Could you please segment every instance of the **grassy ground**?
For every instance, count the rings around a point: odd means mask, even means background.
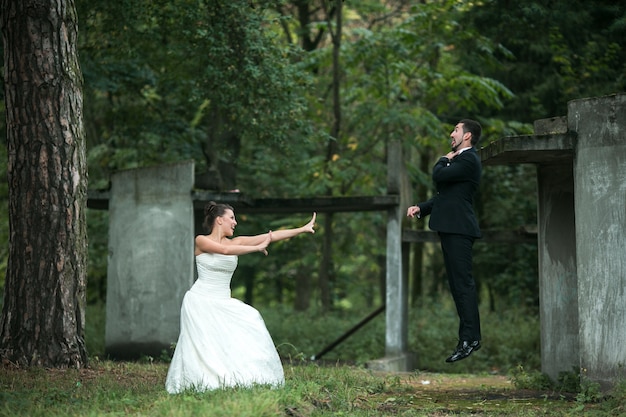
[[[626,416],[626,384],[621,384],[611,396],[601,397],[592,385],[581,384],[577,373],[565,374],[562,381],[550,381],[539,372],[539,327],[537,318],[511,308],[498,312],[482,314],[484,347],[470,358],[450,366],[443,361],[456,343],[454,332],[458,320],[451,305],[445,302],[422,303],[410,311],[409,346],[417,355],[419,371],[395,374],[374,373],[364,367],[368,360],[384,356],[385,323],[383,314],[315,363],[308,359],[353,326],[368,312],[298,313],[286,308],[261,309],[263,316],[285,363],[286,385],[280,389],[261,387],[176,395],[168,395],[164,388],[170,352],[165,352],[158,358],[145,357],[139,362],[116,362],[107,360],[104,351],[104,305],[90,305],[87,310],[86,340],[91,359],[90,367],[82,370],[17,369],[9,364],[0,364],[0,416],[166,416],[249,417],[276,416],[306,417],[355,416]]]
[[[5,365],[0,369],[0,416],[209,416],[261,417],[266,416],[465,416],[626,416],[626,390],[622,389],[618,395],[591,403],[581,400],[580,394],[517,388],[511,379],[502,375],[478,374],[447,374],[418,372],[394,374],[375,373],[362,367],[339,365],[321,365],[303,361],[285,364],[286,386],[279,389],[260,387],[248,389],[232,389],[201,393],[190,392],[171,396],[163,389],[168,363],[140,363],[101,361],[92,361],[90,368],[81,370],[16,369]]]

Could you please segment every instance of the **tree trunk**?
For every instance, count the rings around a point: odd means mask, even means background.
[[[333,213],[330,212],[325,214],[324,219],[324,224],[323,228],[324,232],[322,246],[322,255],[320,263],[319,280],[320,295],[322,308],[325,312],[332,308],[333,302],[332,304],[331,284],[334,279],[334,265],[332,257],[332,253],[333,233],[332,234]]]
[[[331,135],[332,139],[328,142],[327,151],[326,164],[331,165],[335,159],[335,156],[339,151],[338,143],[341,131],[341,119],[342,121],[340,94],[341,72],[340,64],[339,60],[340,56],[342,29],[342,0],[334,0],[332,12],[328,10],[326,2],[322,2],[326,13],[329,28],[332,26],[330,20],[332,15],[336,12],[336,26],[334,32],[331,28],[329,32],[331,36],[333,47],[333,80],[332,84],[333,98],[333,124],[331,130]],[[332,306],[331,284],[334,279],[334,265],[332,259],[332,244],[334,240],[333,233],[333,213],[328,213],[324,220],[324,237],[321,264],[319,278],[322,306],[324,310],[329,310]],[[332,196],[332,191],[329,187],[327,194]]]
[[[84,339],[84,319],[87,249],[86,215],[87,177],[84,130],[82,119],[82,78],[77,55],[77,18],[74,0],[1,0],[1,17],[0,22],[4,44],[5,85],[8,152],[9,211],[10,241],[3,310],[0,322],[0,358],[20,366],[65,367],[81,368],[87,365],[87,354]]]

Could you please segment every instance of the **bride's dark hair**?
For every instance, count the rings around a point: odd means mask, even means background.
[[[209,234],[212,232],[213,225],[216,218],[221,216],[225,214],[226,210],[230,210],[234,212],[233,207],[227,204],[219,203],[213,201],[209,201],[205,206],[204,211],[204,216],[203,227],[207,230]]]

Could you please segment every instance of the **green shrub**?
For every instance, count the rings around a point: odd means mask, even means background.
[[[505,374],[521,364],[527,369],[540,369],[540,335],[538,318],[513,310],[498,314],[486,313],[481,317],[483,330],[483,347],[468,360],[458,362],[452,365],[445,362],[445,358],[452,352],[457,343],[458,319],[451,300],[446,302],[426,302],[409,310],[408,333],[409,350],[416,355],[418,369],[435,372],[480,372]],[[281,356],[285,358],[307,359],[320,352],[367,316],[375,308],[326,312],[295,312],[286,307],[268,309],[260,309]],[[383,312],[322,357],[322,361],[337,361],[360,364],[383,357],[385,353],[385,315]]]
[[[423,371],[461,373],[489,373],[506,374],[520,366],[528,370],[540,370],[539,325],[538,318],[513,310],[502,313],[483,313],[481,318],[483,331],[482,349],[474,354],[469,359],[452,364],[445,363],[445,359],[455,347],[458,321],[452,300],[442,302],[428,301],[409,309],[408,334],[409,350],[415,354],[417,368]],[[325,313],[314,309],[304,312],[298,312],[286,306],[270,308],[258,307],[282,358],[290,361],[307,362],[369,315],[376,308],[344,309]],[[371,360],[383,358],[385,354],[385,312],[374,318],[349,337],[317,360],[321,362],[338,362],[362,365]],[[105,306],[101,303],[87,306],[86,319],[86,342],[90,356],[104,357]]]
[[[531,370],[529,371],[525,370],[523,366],[519,365],[510,372],[514,386],[519,389],[542,390],[547,390],[552,388],[553,384],[549,377],[538,370]]]

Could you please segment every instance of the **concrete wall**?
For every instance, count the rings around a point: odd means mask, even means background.
[[[180,307],[184,294],[193,283],[195,270],[193,255],[194,236],[193,207],[191,193],[194,177],[193,161],[178,164],[122,171],[112,176],[112,185],[109,206],[109,253],[108,260],[105,349],[108,356],[120,359],[131,359],[146,355],[157,356],[178,339]]]
[[[577,250],[580,367],[586,376],[604,386],[608,386],[626,375],[626,93],[611,96],[572,101],[568,105],[568,129],[577,132],[577,143],[574,160],[574,180]]]
[[[576,259],[576,248],[573,177],[573,167],[570,161],[562,164],[542,164],[537,167],[538,189],[538,239],[540,310],[541,338],[541,356],[542,372],[556,380],[560,372],[571,372],[579,367],[578,332],[578,301]]]

